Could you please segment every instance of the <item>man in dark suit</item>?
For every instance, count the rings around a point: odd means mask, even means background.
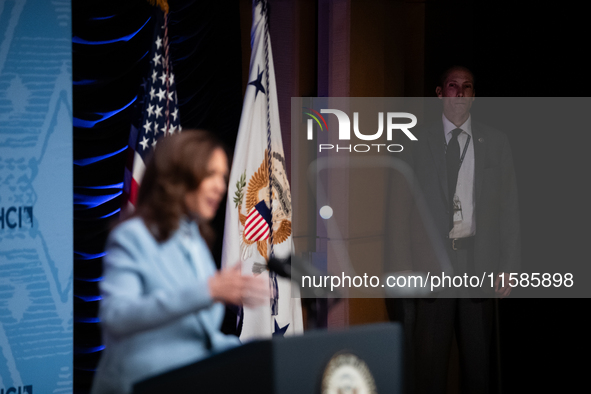
[[[483,394],[491,391],[490,364],[494,306],[492,297],[505,297],[510,294],[509,272],[517,272],[520,259],[519,219],[516,184],[511,152],[506,136],[497,130],[472,121],[470,109],[475,99],[474,77],[471,71],[463,67],[452,67],[443,74],[436,92],[443,104],[442,120],[423,130],[412,148],[412,165],[437,234],[443,242],[446,256],[454,270],[453,275],[459,276],[494,272],[497,277],[494,288],[487,294],[478,289],[474,292],[467,289],[449,289],[442,292],[439,297],[415,300],[412,313],[412,321],[405,317],[412,331],[413,380],[408,386],[418,393],[445,393],[450,350],[454,333],[459,347],[462,392]],[[415,261],[420,253],[413,244],[412,256],[414,269],[426,262]],[[500,282],[501,275],[505,277],[503,287]]]

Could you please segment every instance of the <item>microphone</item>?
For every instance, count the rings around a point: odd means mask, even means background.
[[[270,258],[267,262],[267,267],[270,272],[274,272],[278,276],[290,279],[302,290],[302,276],[309,276],[322,275],[321,271],[315,267],[306,259],[290,255],[287,258],[281,259],[274,257]],[[305,293],[301,293],[302,302],[307,311],[308,328],[316,328],[318,319],[319,309],[319,302],[323,305],[326,313],[341,301],[341,293],[336,289],[332,291],[324,287],[310,289]],[[326,298],[323,303],[318,299]]]
[[[327,287],[323,287],[303,288],[303,277],[323,277],[324,274],[310,263],[308,259],[305,259],[291,255],[283,259],[272,257],[267,261],[267,267],[270,272],[274,272],[278,276],[290,279],[300,287],[300,290],[307,290],[302,294],[304,297],[327,298],[341,298],[341,292],[337,289],[332,290]]]
[[[291,279],[291,255],[284,259],[279,259],[275,257],[272,257],[268,260],[267,265],[269,271],[276,273],[278,276],[286,278]]]

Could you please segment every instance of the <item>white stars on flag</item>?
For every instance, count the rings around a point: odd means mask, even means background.
[[[165,91],[160,88],[159,87],[159,92],[155,95],[159,98],[159,102],[164,99],[165,99],[166,95],[166,91]]]
[[[178,108],[178,99],[174,93],[176,89],[169,49],[169,43],[167,15],[159,12],[155,16],[157,20],[154,26],[155,30],[153,36],[151,51],[148,56],[150,69],[146,75],[142,85],[143,89],[136,102],[137,108],[141,112],[133,123],[130,135],[130,156],[134,160],[129,160],[126,169],[124,190],[127,200],[126,207],[135,204],[143,172],[148,155],[158,144],[159,140],[180,129],[180,116]]]
[[[148,140],[145,135],[140,143],[141,147],[142,145],[143,150],[146,150],[148,146]]]
[[[143,110],[141,124],[135,144],[135,149],[142,157],[157,145],[158,139],[179,132],[181,128],[179,123],[180,119],[175,92],[174,77],[170,60],[166,54],[167,39],[165,39],[165,28],[153,40],[150,72],[144,82]]]
[[[165,73],[162,73],[160,77],[157,79],[160,79],[162,84],[164,85],[166,83],[167,77]]]
[[[156,66],[160,64],[161,60],[161,55],[157,54],[155,54],[153,60],[153,61],[155,65]]]
[[[146,122],[143,127],[145,131],[145,133],[149,133],[151,130],[151,125],[153,124],[146,119]]]

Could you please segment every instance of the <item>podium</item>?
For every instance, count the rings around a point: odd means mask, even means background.
[[[353,327],[340,331],[328,331],[320,330],[308,332],[301,336],[251,342],[200,361],[139,382],[134,385],[134,394],[191,393],[245,393],[270,394],[339,392],[355,392],[402,393],[403,353],[402,327],[396,322]],[[359,389],[360,384],[371,389]]]

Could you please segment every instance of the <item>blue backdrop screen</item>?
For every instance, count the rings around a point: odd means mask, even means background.
[[[71,9],[69,1],[23,0],[0,0],[0,393],[72,393],[72,341],[73,319],[72,309],[73,257],[72,131],[71,46]]]

